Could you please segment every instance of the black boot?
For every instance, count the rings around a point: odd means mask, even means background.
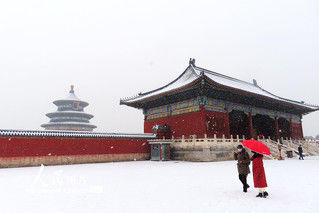
[[[247,184],[243,186],[243,192],[247,192],[247,190],[250,186]]]
[[[263,196],[265,199],[268,195],[268,192],[265,191],[263,194]]]
[[[264,194],[260,193],[255,197],[261,197],[262,198],[264,196],[262,195]]]
[[[243,186],[243,192],[247,192],[247,186]]]

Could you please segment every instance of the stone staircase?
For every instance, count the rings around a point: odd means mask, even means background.
[[[266,144],[269,148],[274,158],[275,155],[280,156],[278,146],[280,143],[281,149],[281,154],[282,156],[286,156],[288,151],[292,151],[294,155],[299,155],[298,148],[301,143],[303,150],[303,155],[306,156],[318,156],[319,154],[319,144],[315,142],[313,142],[302,140],[295,140],[287,139],[285,140],[283,139],[275,141],[270,139],[266,139],[265,138],[261,139],[258,139],[262,142]]]

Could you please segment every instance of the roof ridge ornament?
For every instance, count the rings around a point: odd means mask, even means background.
[[[71,88],[70,93],[74,93],[74,85],[71,85]]]
[[[195,66],[195,59],[194,58],[190,58],[189,61],[189,65],[191,65]]]

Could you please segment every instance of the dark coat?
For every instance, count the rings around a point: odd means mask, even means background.
[[[303,152],[303,150],[301,146],[298,147],[298,151],[301,155]]]
[[[234,155],[235,160],[239,161],[238,162],[237,165],[239,175],[240,174],[249,174],[250,172],[249,166],[250,162],[250,158],[248,153],[247,153],[245,149],[244,149],[240,152],[235,152]]]
[[[263,188],[267,187],[267,183],[264,169],[263,162],[263,155],[257,153],[252,156],[252,162],[254,185],[255,188]]]

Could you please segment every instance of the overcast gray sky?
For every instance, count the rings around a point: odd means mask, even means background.
[[[315,0],[279,0],[245,1],[235,0],[213,1],[164,0],[158,1],[125,1],[115,0],[93,1],[68,0],[58,1],[30,0],[26,1],[0,0],[0,80],[1,98],[0,111],[0,129],[41,129],[40,125],[49,121],[45,114],[57,110],[52,101],[67,96],[70,85],[74,83],[76,95],[90,104],[85,111],[96,115],[90,122],[98,126],[96,131],[119,132],[143,132],[143,116],[141,111],[125,106],[118,105],[121,98],[157,88],[175,79],[188,65],[189,57],[196,58],[196,65],[247,81],[257,80],[258,84],[267,90],[283,97],[319,105],[318,85],[319,75],[319,2]],[[319,111],[303,117],[304,135],[319,135]]]

